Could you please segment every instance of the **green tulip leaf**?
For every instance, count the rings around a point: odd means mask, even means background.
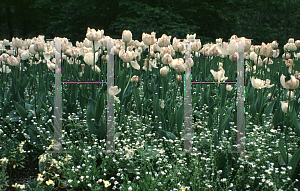
[[[104,96],[106,95],[102,94],[101,94],[100,98],[97,101],[95,111],[95,118],[97,125],[104,111],[105,107],[105,98]]]
[[[22,119],[23,120],[25,120],[26,116],[27,118],[27,113],[25,109],[18,103],[16,101],[12,101],[14,102],[14,105],[18,113]]]
[[[281,136],[279,143],[279,149],[284,162],[285,162],[286,165],[287,163],[287,156],[286,151],[283,145],[283,141]]]
[[[300,148],[298,148],[298,149],[293,155],[288,164],[288,166],[291,166],[292,168],[292,170],[290,175],[291,179],[293,175],[300,160]]]

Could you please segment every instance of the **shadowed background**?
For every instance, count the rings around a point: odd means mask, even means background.
[[[72,0],[65,1],[57,0],[2,0],[0,3],[0,39],[12,39],[12,37],[18,37],[23,39],[35,37],[39,35],[45,35],[45,38],[68,37],[74,46],[76,41],[83,41],[85,37],[87,28],[104,29],[105,35],[114,38],[121,38],[123,30],[130,30],[133,34],[133,38],[141,41],[142,33],[147,33],[156,32],[156,37],[160,37],[164,33],[173,37],[181,38],[185,38],[187,34],[197,34],[197,38],[201,38],[202,44],[209,42],[215,42],[215,38],[223,38],[226,42],[234,33],[239,37],[244,37],[253,39],[252,44],[258,44],[271,42],[277,39],[281,53],[283,45],[291,38],[300,39],[300,12],[296,10],[300,2],[300,0],[287,0],[283,1],[277,0],[270,1],[248,0],[150,0]]]

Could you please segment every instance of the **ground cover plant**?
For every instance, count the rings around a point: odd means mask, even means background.
[[[252,45],[251,40],[234,35],[226,42],[217,38],[215,43],[202,44],[195,34],[182,39],[165,35],[157,39],[154,32],[142,35],[143,42],[133,40],[130,31],[125,30],[122,35],[122,39],[114,39],[114,86],[107,87],[108,42],[110,37],[104,35],[104,30],[87,29],[86,39],[74,46],[66,38],[62,38],[61,47],[56,47],[53,40],[45,40],[43,36],[24,40],[16,38],[1,41],[0,106],[0,160],[0,189],[14,188],[20,190],[259,190],[297,190],[299,186],[299,163],[300,155],[299,142],[300,130],[299,121],[300,101],[299,96],[300,40],[289,39],[281,55],[277,41],[259,45]],[[237,148],[237,89],[236,82],[238,53],[237,44],[241,39],[244,43],[245,91],[245,147],[248,152],[230,153]],[[75,84],[62,83],[62,148],[69,153],[46,153],[56,149],[58,145],[54,139],[54,113],[55,81],[54,72],[56,63],[55,53],[61,52],[62,82],[79,82]],[[192,68],[192,81],[213,83],[192,83],[192,115],[193,119],[192,152],[184,152],[184,121],[185,71],[190,63]],[[106,148],[107,95],[114,97],[115,115],[115,152],[110,153],[104,152]],[[24,164],[37,161],[39,173],[33,178],[22,184],[9,182],[11,169],[24,168]],[[191,45],[191,59],[186,54],[186,41]],[[79,83],[93,81],[104,82],[99,84]]]

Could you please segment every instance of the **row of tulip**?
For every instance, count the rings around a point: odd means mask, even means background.
[[[237,120],[237,114],[235,110],[236,88],[228,84],[221,84],[220,82],[236,81],[236,61],[240,59],[237,49],[237,44],[241,39],[244,43],[245,75],[245,109],[249,114],[249,122],[259,125],[272,124],[272,128],[281,128],[285,134],[279,137],[280,162],[292,166],[292,176],[298,164],[298,150],[290,157],[287,139],[288,135],[287,127],[292,127],[300,136],[300,130],[298,120],[299,104],[295,97],[299,83],[299,76],[298,72],[300,68],[297,64],[300,54],[297,50],[300,46],[300,40],[289,39],[284,48],[283,60],[278,62],[272,60],[278,57],[280,52],[276,41],[258,46],[251,44],[251,39],[239,38],[235,35],[231,37],[229,43],[217,38],[215,44],[211,43],[202,45],[200,39],[196,39],[196,34],[187,36],[183,41],[174,37],[171,46],[171,36],[163,35],[157,40],[154,32],[142,35],[142,42],[133,39],[130,31],[124,30],[121,40],[115,40],[113,49],[115,69],[115,86],[107,87],[105,83],[97,85],[62,85],[62,90],[64,119],[71,119],[67,114],[78,113],[80,120],[86,119],[86,124],[91,132],[100,140],[105,138],[106,113],[105,109],[106,93],[114,96],[117,116],[116,122],[122,133],[126,132],[127,117],[134,113],[138,115],[144,123],[149,123],[154,127],[152,132],[162,137],[181,139],[184,111],[184,74],[189,62],[192,68],[193,81],[203,82],[215,80],[216,84],[206,85],[193,85],[193,94],[192,98],[194,123],[199,119],[205,122],[207,128],[211,131],[217,130],[211,137],[215,146],[221,146],[221,141],[226,130],[230,130],[230,124]],[[54,77],[49,71],[54,72],[57,61],[54,56],[56,51],[62,53],[62,80],[71,82],[94,81],[107,82],[108,44],[109,36],[104,36],[104,30],[87,29],[86,39],[82,42],[77,42],[75,47],[64,37],[61,42],[61,47],[55,46],[55,39],[45,42],[44,36],[24,40],[14,37],[11,42],[7,40],[0,41],[2,53],[0,57],[1,65],[1,94],[0,92],[2,122],[3,126],[6,119],[20,123],[24,130],[17,134],[21,141],[27,139],[37,147],[41,149],[49,142],[45,133],[40,133],[39,126],[45,127],[48,131],[53,129],[53,119]],[[185,58],[187,40],[191,42],[192,57],[188,59]],[[208,114],[201,114],[198,110],[204,106],[207,110]],[[194,130],[199,133],[197,125],[193,125]],[[283,144],[283,136],[285,140],[285,150]],[[12,101],[15,109],[11,108]],[[285,100],[283,93],[287,95]],[[252,128],[246,129],[251,132]]]

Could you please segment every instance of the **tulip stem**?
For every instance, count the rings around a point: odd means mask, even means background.
[[[203,81],[205,81],[206,77],[206,59],[205,57],[204,70],[204,76]]]
[[[288,154],[288,148],[287,139],[288,133],[287,129],[287,125],[286,123],[285,132],[285,141],[286,147],[287,161],[286,165],[288,165],[289,161]],[[287,115],[285,116],[289,116],[290,112],[289,106],[290,108],[290,102],[291,90],[289,90],[288,103],[288,108]]]
[[[91,41],[93,42],[93,60],[94,72],[92,82],[95,77],[96,68],[95,67],[95,41]]]
[[[160,73],[161,63],[161,59],[160,57],[160,62],[158,64],[158,70],[157,74],[158,84],[158,98],[161,99],[160,88],[160,84],[161,86],[160,81]]]

